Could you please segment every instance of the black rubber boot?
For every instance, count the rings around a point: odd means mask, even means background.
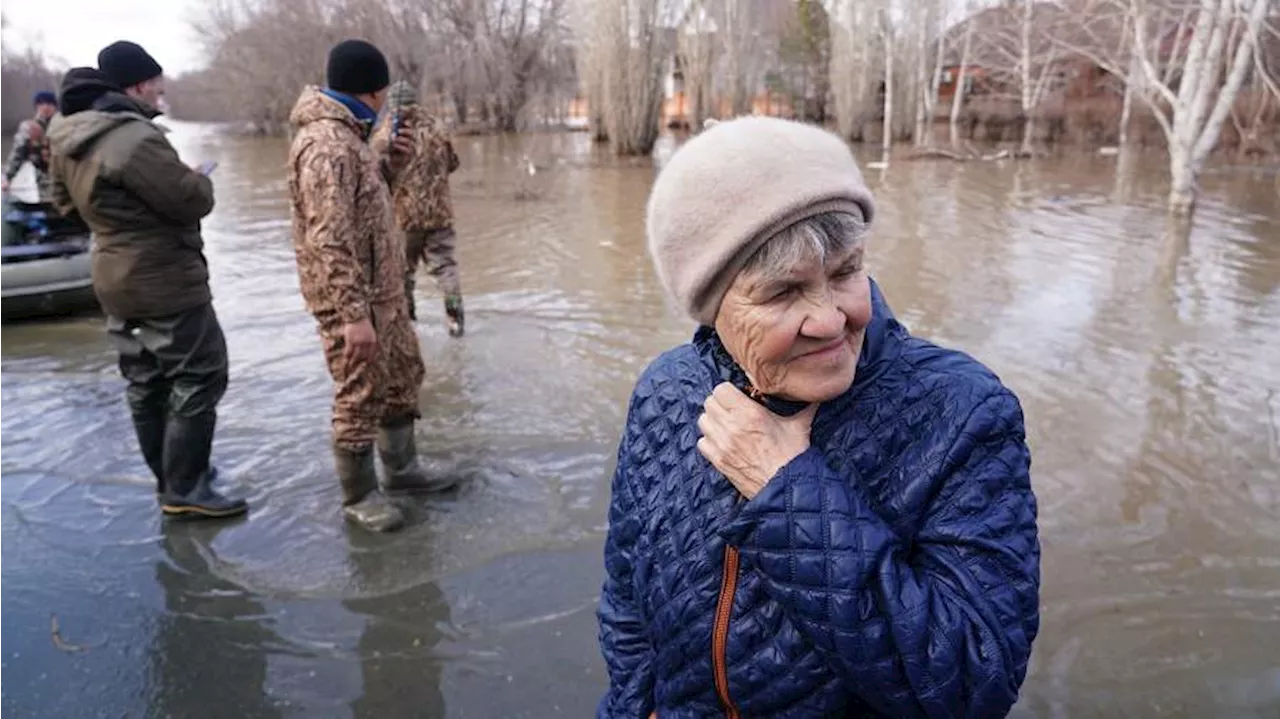
[[[135,377],[126,391],[126,397],[140,450],[145,462],[155,478],[157,500],[161,499],[165,489],[163,461],[165,427],[167,414],[168,384],[153,374]]]
[[[217,416],[212,412],[206,412],[192,417],[170,417],[165,427],[163,459],[165,489],[160,506],[166,515],[202,518],[223,518],[243,514],[249,509],[244,499],[226,497],[213,489],[212,484],[216,476],[216,470],[210,466],[209,459]]]
[[[161,498],[165,491],[165,485],[163,463],[163,456],[165,433],[165,419],[163,415],[133,413],[132,417],[134,428],[143,458],[156,480],[156,496]]]
[[[385,477],[384,488],[387,494],[396,495],[441,492],[456,486],[456,481],[443,478],[429,478],[422,469],[417,458],[413,419],[408,419],[385,425],[379,430],[377,442],[378,451],[383,464]]]
[[[343,496],[343,513],[345,518],[372,532],[391,532],[404,526],[405,518],[401,510],[379,491],[372,447],[357,452],[335,446],[333,450],[336,468]]]
[[[449,334],[452,337],[460,337],[464,335],[465,327],[463,305],[462,297],[457,295],[450,295],[445,298],[445,309]]]

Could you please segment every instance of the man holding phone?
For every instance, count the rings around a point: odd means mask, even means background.
[[[119,369],[128,383],[127,398],[142,455],[156,479],[161,509],[167,515],[222,518],[245,513],[247,502],[221,494],[212,487],[217,470],[209,463],[218,405],[228,384],[228,358],[225,340],[212,303],[199,221],[214,207],[213,187],[207,174],[185,165],[153,120],[165,88],[162,68],[141,46],[123,40],[104,48],[98,56],[99,68],[74,68],[64,76],[59,101],[61,114],[50,125],[52,196],[60,212],[76,211],[95,234],[92,267],[94,291],[107,317],[107,329],[119,355]]]
[[[400,81],[392,86],[390,102],[395,110],[375,131],[371,142],[376,151],[386,148],[395,137],[406,135],[413,138],[413,155],[397,182],[393,196],[397,224],[405,234],[407,267],[405,282],[411,317],[415,318],[414,289],[419,262],[424,261],[443,296],[447,327],[451,337],[461,337],[464,332],[464,314],[459,272],[455,258],[456,238],[449,183],[449,176],[459,169],[460,163],[444,123],[419,104],[416,91],[408,82]]]
[[[394,225],[389,186],[397,180],[413,150],[411,138],[400,136],[382,153],[374,152],[367,140],[386,99],[390,73],[385,57],[374,45],[361,40],[347,40],[333,47],[328,58],[326,87],[305,87],[290,115],[294,133],[288,164],[293,237],[301,289],[307,308],[315,317],[335,391],[332,417],[333,451],[345,518],[373,532],[393,531],[404,524],[404,514],[379,489],[373,446],[385,468],[385,494],[446,490],[452,482],[425,476],[417,460],[414,428],[418,413],[418,393],[426,373],[409,315],[404,288],[405,260],[403,243]]]

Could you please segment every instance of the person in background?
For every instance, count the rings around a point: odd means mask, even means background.
[[[699,326],[692,340],[657,358],[636,382],[619,448],[604,555],[605,579],[599,608],[600,640],[611,682],[597,710],[601,717],[919,717],[993,719],[1005,716],[1018,698],[1039,625],[1040,550],[1023,415],[1018,398],[986,367],[968,355],[913,337],[897,319],[868,270],[866,250],[876,205],[844,140],[818,127],[774,118],[745,117],[716,124],[685,143],[660,171],[647,202],[646,231],[650,254],[667,295]]]
[[[414,426],[419,416],[418,393],[426,372],[409,315],[405,287],[406,261],[403,241],[395,226],[390,189],[413,155],[413,136],[405,133],[390,143],[385,154],[376,153],[367,142],[387,95],[390,73],[384,56],[374,45],[361,40],[347,40],[333,47],[328,55],[326,88],[306,87],[289,116],[294,132],[288,163],[293,238],[301,289],[307,308],[316,319],[335,393],[332,418],[333,452],[346,518],[373,532],[393,531],[404,524],[404,515],[379,489],[373,453],[375,443],[385,470],[385,494],[440,491],[453,483],[424,475],[417,459]]]
[[[47,196],[49,151],[47,132],[50,121],[57,111],[57,97],[52,91],[41,91],[34,94],[33,100],[35,111],[34,117],[23,121],[15,132],[13,145],[0,182],[2,190],[7,192],[12,181],[26,161],[34,166],[41,200]]]
[[[199,222],[215,207],[212,180],[183,163],[160,127],[152,122],[165,85],[161,66],[139,45],[123,41],[108,46],[98,55],[99,69],[77,67],[66,74],[61,87],[60,113],[50,125],[52,192],[56,206],[64,213],[76,211],[93,232],[92,272],[94,291],[107,317],[107,331],[119,354],[119,370],[128,382],[126,395],[143,457],[156,479],[161,508],[165,514],[216,518],[243,514],[249,507],[243,499],[228,497],[213,488],[218,471],[209,463],[219,403],[228,386],[228,355],[225,339],[213,306]]]
[[[414,289],[419,260],[425,260],[428,273],[433,276],[443,296],[449,335],[458,337],[464,334],[464,317],[459,274],[454,255],[456,242],[448,176],[459,168],[460,163],[443,122],[419,106],[416,92],[408,82],[398,81],[390,89],[389,108],[373,136],[372,145],[376,151],[385,152],[391,140],[397,118],[400,134],[411,134],[415,152],[397,181],[393,196],[396,222],[405,235],[407,261],[406,288],[411,318],[416,319]]]

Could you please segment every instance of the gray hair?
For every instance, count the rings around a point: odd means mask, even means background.
[[[841,255],[863,240],[866,233],[866,225],[861,218],[851,213],[834,211],[821,213],[805,219],[783,230],[764,243],[746,263],[739,273],[769,276],[785,274],[798,265],[816,260],[824,266],[830,257]]]

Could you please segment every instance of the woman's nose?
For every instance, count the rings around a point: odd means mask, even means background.
[[[836,337],[844,330],[846,319],[833,294],[829,291],[824,291],[815,297],[805,322],[802,326],[802,333],[806,336],[823,339]]]

